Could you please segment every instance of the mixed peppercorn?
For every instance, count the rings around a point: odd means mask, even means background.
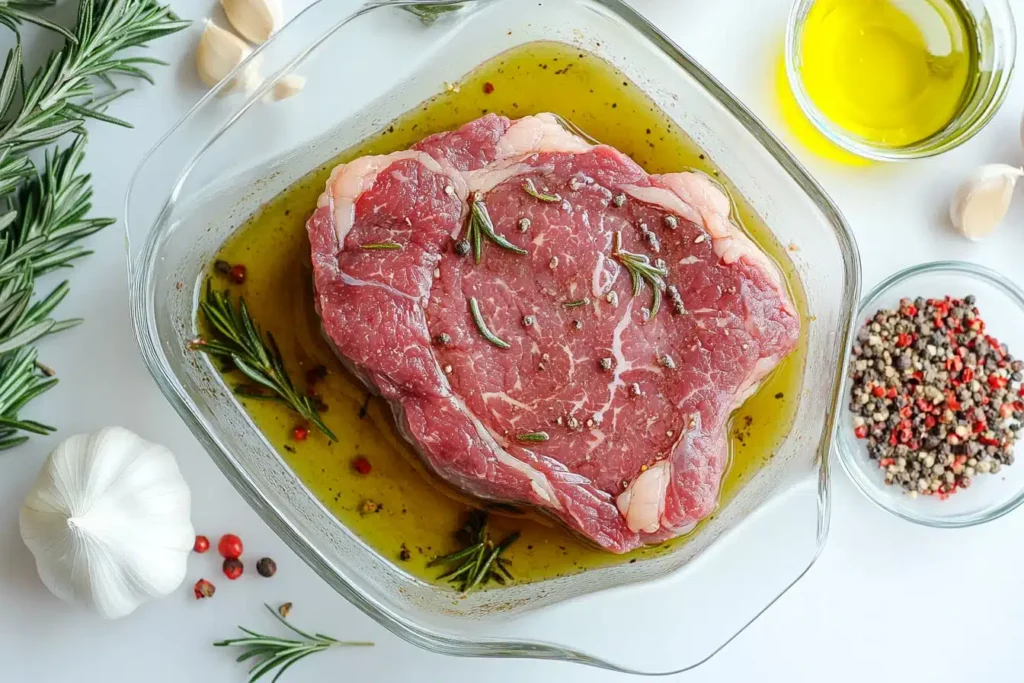
[[[228,580],[235,580],[241,577],[244,571],[244,566],[240,559],[244,548],[242,541],[236,534],[225,534],[220,539],[217,546],[218,553],[223,557],[222,570]],[[212,597],[216,591],[214,584],[206,579],[200,579],[192,586],[196,600]],[[269,578],[275,574],[277,569],[276,564],[271,558],[263,557],[256,564],[257,571],[261,576]],[[194,542],[193,551],[198,554],[206,553],[210,547],[210,540],[205,536],[197,535]]]
[[[972,295],[959,300],[948,296],[942,299],[902,299],[898,308],[879,310],[860,331],[853,349],[851,403],[855,436],[866,440],[869,457],[883,470],[886,484],[902,486],[911,496],[932,495],[942,499],[969,485],[978,474],[996,473],[1014,461],[1013,451],[1024,416],[1024,362],[1012,358],[1006,346],[988,334]]]

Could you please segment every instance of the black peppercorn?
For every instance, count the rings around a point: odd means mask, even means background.
[[[276,572],[276,563],[271,558],[265,557],[258,561],[256,567],[257,571],[261,576],[269,578],[273,576]]]
[[[455,245],[455,251],[458,256],[465,256],[469,254],[471,250],[470,243],[466,240],[459,240]]]

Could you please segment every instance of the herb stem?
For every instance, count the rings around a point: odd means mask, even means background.
[[[520,434],[516,437],[519,441],[528,442],[547,442],[550,438],[549,433],[542,431]]]
[[[485,203],[480,193],[473,193],[470,204],[470,215],[465,239],[472,245],[475,263],[479,263],[482,258],[484,237],[503,249],[519,255],[529,255],[528,251],[513,244],[502,236],[497,234]]]
[[[361,245],[360,249],[367,250],[372,250],[387,251],[385,250],[397,251],[403,249],[402,245],[392,242],[384,242],[380,243],[370,243]]]
[[[532,179],[527,179],[523,184],[523,190],[529,195],[543,202],[551,203],[562,202],[562,197],[558,194],[550,194],[539,191]]]

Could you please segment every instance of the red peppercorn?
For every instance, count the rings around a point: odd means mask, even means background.
[[[210,545],[209,539],[206,537],[201,535],[197,535],[194,542],[193,551],[197,553],[205,553],[209,549]]]
[[[352,465],[356,472],[362,475],[366,475],[370,473],[372,469],[370,462],[365,457],[359,457],[352,461]]]
[[[875,386],[872,390],[873,395],[878,398],[884,397],[885,393],[885,388],[881,386]]]
[[[861,425],[856,427],[854,431],[856,437],[860,439],[866,438],[868,433],[867,425]]]
[[[197,600],[212,597],[215,592],[215,587],[209,580],[201,579],[194,584],[194,595]]]
[[[484,94],[490,94],[494,92],[495,86],[490,82],[486,82],[483,87]]]
[[[223,561],[223,572],[229,580],[237,580],[243,573],[243,565],[240,560],[230,558]]]
[[[229,559],[238,559],[241,555],[243,551],[243,545],[241,539],[237,536],[233,534],[227,534],[221,537],[218,546],[218,550],[222,557]]]
[[[239,264],[232,267],[229,276],[232,281],[236,284],[242,284],[245,282],[247,275],[247,271],[245,265]]]
[[[309,432],[308,428],[301,426],[296,426],[293,430],[292,435],[295,441],[304,441],[308,438]]]

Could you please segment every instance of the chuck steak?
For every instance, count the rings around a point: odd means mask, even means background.
[[[591,144],[566,130],[555,116],[544,114],[514,121],[490,114],[451,132],[430,136],[405,152],[360,158],[335,169],[308,225],[318,309],[326,335],[350,370],[392,405],[400,430],[436,474],[474,498],[539,507],[603,549],[619,553],[685,533],[715,509],[728,456],[728,418],[798,341],[800,321],[777,267],[730,221],[730,199],[701,173],[650,175],[615,148]],[[459,243],[486,211],[498,240],[483,235],[480,263]],[[658,268],[665,268],[660,309],[651,316]],[[648,262],[636,296],[627,263],[644,265]],[[471,313],[470,299],[478,303],[479,319]],[[487,340],[478,322],[496,338]]]

